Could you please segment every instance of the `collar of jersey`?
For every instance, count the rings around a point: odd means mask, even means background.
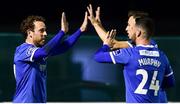
[[[25,44],[31,45],[36,47],[38,47],[32,44],[28,43],[24,42],[26,43],[22,43]]]
[[[139,47],[143,47],[154,48],[156,46],[152,45],[144,45],[140,44],[135,46]]]

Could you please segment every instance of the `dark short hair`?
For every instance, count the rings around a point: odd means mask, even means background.
[[[34,22],[36,21],[40,21],[45,22],[45,20],[42,16],[38,16],[32,15],[30,16],[29,16],[21,22],[20,29],[24,37],[27,38],[27,30],[29,30],[33,31],[34,29]]]
[[[154,33],[154,22],[151,18],[147,17],[143,17],[145,18],[137,18],[135,19],[136,25],[137,26],[141,28],[145,31],[145,36],[148,40]]]
[[[130,10],[128,13],[128,17],[134,16],[132,17],[136,18],[140,18],[147,17],[150,15],[146,12],[142,11],[138,11]]]

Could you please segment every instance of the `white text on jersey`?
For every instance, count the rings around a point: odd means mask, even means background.
[[[151,65],[155,67],[159,67],[161,64],[161,62],[155,59],[151,58],[143,58],[138,60],[140,66],[147,65]]]

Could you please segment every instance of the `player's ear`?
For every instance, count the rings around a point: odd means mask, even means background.
[[[141,30],[138,29],[136,32],[136,37],[140,37],[141,33]]]
[[[31,39],[32,37],[32,31],[31,30],[27,30],[27,34]]]

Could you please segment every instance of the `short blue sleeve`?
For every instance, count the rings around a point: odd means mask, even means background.
[[[16,60],[27,61],[33,62],[34,61],[33,58],[35,52],[38,48],[32,45],[28,44],[24,44],[20,46],[17,48],[15,55],[15,58]]]
[[[129,60],[131,55],[130,54],[129,49],[131,48],[123,48],[125,49],[121,49],[110,52],[110,55],[112,60],[114,64],[118,63],[123,64],[127,64]]]

